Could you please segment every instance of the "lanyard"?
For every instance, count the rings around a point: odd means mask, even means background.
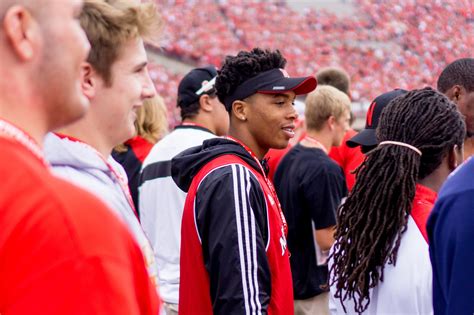
[[[323,144],[316,139],[310,136],[306,135],[303,139],[304,140],[306,140],[316,145],[317,145],[317,147],[324,151],[327,155],[328,153],[328,152],[326,148],[325,148]]]
[[[191,122],[184,122],[179,125],[184,126],[190,126],[199,127],[207,130],[208,128],[200,124]]]
[[[285,236],[286,236],[288,232],[288,228],[286,220],[284,215],[282,211],[281,205],[277,196],[276,192],[272,183],[267,177],[260,162],[256,156],[250,148],[240,141],[230,136],[226,136],[225,139],[231,140],[236,142],[242,146],[250,155],[257,163],[264,178],[266,183],[269,188],[273,198],[277,206],[280,217],[281,220],[283,225]]]
[[[130,193],[129,187],[126,181],[120,173],[116,171],[112,165],[105,159],[101,153],[100,153],[94,148],[88,144],[76,138],[67,135],[56,133],[57,136],[63,139],[67,139],[70,141],[75,142],[81,144],[87,148],[95,153],[106,165],[109,170],[115,178],[118,183],[128,202],[132,210],[137,218],[138,218],[137,212],[134,205],[133,200]]]
[[[0,119],[0,137],[1,137],[13,140],[21,144],[22,145],[46,166],[49,166],[45,159],[42,151],[40,147],[34,139],[25,132],[12,124],[3,119]]]

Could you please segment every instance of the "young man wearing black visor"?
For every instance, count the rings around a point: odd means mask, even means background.
[[[293,103],[296,95],[305,94],[315,89],[317,83],[315,77],[290,78],[284,69],[286,61],[279,51],[270,51],[256,48],[249,52],[243,50],[236,56],[228,56],[216,79],[217,94],[229,113],[230,119],[229,137],[206,140],[202,146],[190,149],[180,154],[172,160],[172,177],[181,189],[188,192],[183,213],[181,240],[181,253],[180,314],[293,314],[293,298],[291,274],[286,243],[287,226],[277,197],[261,161],[270,148],[285,148],[294,134],[294,121],[297,116]]]

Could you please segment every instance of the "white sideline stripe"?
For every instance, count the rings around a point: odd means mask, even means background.
[[[245,273],[245,262],[243,248],[243,242],[241,230],[240,213],[240,208],[238,194],[238,189],[236,165],[232,165],[232,172],[235,208],[238,239],[239,250],[241,273],[243,289],[246,314],[250,314],[250,310],[248,296],[248,292],[247,281]]]
[[[253,254],[254,252],[253,259],[253,281],[255,284],[255,301],[257,305],[257,314],[261,314],[261,304],[259,300],[259,287],[257,273],[258,266],[257,262],[256,235],[256,229],[254,212],[251,206],[250,201],[250,174],[249,170],[245,167],[246,174],[247,190],[246,195],[250,209],[251,222],[252,248]]]
[[[250,295],[250,301],[252,312],[252,314],[255,314],[256,307],[255,302],[255,295],[253,279],[252,274],[252,246],[253,240],[249,239],[250,238],[249,225],[249,220],[247,208],[246,192],[245,185],[244,168],[239,165],[240,185],[242,205],[243,220],[244,226],[245,246],[247,257],[247,270],[246,270],[249,283]]]

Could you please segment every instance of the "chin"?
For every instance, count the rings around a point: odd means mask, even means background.
[[[89,104],[90,106],[88,99],[84,97],[79,97],[75,101],[71,101],[67,102],[72,106],[69,106],[68,110],[64,113],[62,121],[63,121],[63,125],[65,125],[73,123],[79,120],[84,117],[89,109]]]
[[[271,148],[276,149],[283,149],[287,148],[288,144],[289,144],[289,140],[284,140],[286,141],[280,141],[277,143],[272,144]]]

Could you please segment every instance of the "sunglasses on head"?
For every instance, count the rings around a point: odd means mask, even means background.
[[[195,92],[196,94],[196,95],[200,96],[203,94],[209,94],[207,95],[215,94],[216,90],[215,87],[216,77],[215,77],[209,81],[202,86],[199,90]]]

